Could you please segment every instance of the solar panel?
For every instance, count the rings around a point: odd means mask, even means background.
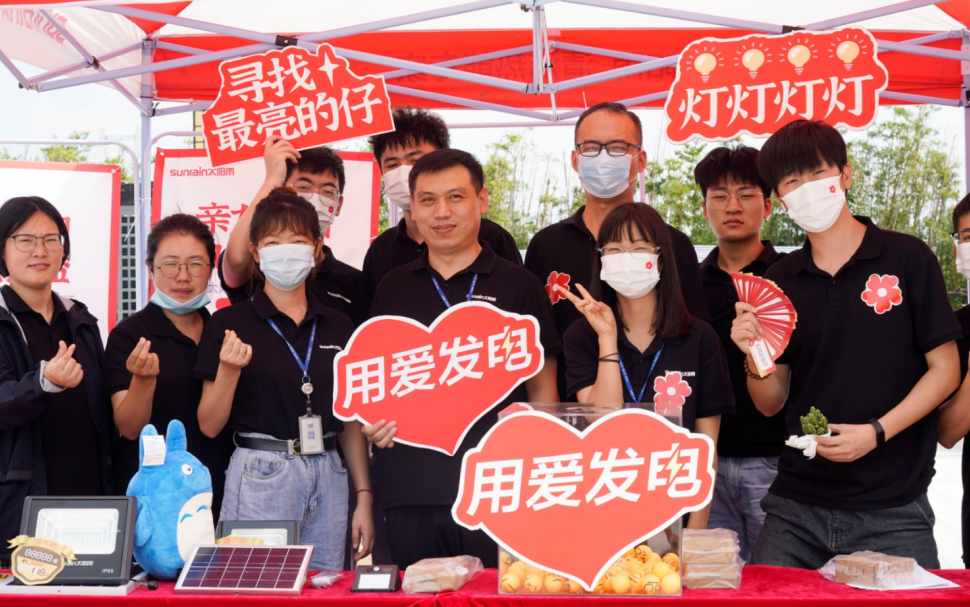
[[[313,546],[245,546],[201,545],[195,547],[190,555],[174,589],[175,593],[216,594],[245,594],[295,596],[299,595],[305,583]]]

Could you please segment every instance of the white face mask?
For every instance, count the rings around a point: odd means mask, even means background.
[[[958,272],[969,280],[970,280],[970,242],[966,243],[963,243],[956,246],[956,266]]]
[[[335,220],[335,215],[337,208],[337,201],[324,197],[318,193],[300,193],[299,195],[306,200],[313,206],[317,213],[321,236],[324,236]]]
[[[651,292],[660,280],[660,273],[658,263],[659,255],[644,253],[621,253],[612,255],[606,255],[601,258],[602,267],[600,277],[604,281],[618,293],[629,299],[637,299],[645,296]]]
[[[596,157],[578,156],[577,167],[582,186],[587,193],[594,197],[601,199],[608,199],[620,195],[628,188],[631,181],[629,175],[633,157],[628,154],[617,157],[610,156],[604,149]]]
[[[846,201],[845,193],[841,188],[840,183],[841,175],[835,176],[805,183],[783,197],[789,217],[800,227],[807,232],[818,233],[829,229],[837,220]]]
[[[302,284],[315,264],[313,246],[301,244],[279,244],[258,249],[260,270],[271,284],[281,291],[292,291]]]
[[[383,177],[385,190],[385,193],[391,203],[405,211],[410,211],[410,206],[409,175],[413,165],[401,165],[385,173]]]

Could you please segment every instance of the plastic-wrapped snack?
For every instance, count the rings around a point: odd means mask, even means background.
[[[910,558],[891,556],[874,552],[865,551],[834,557],[819,570],[824,577],[835,582],[864,587],[888,589],[917,582],[920,576],[920,570],[914,559]]]
[[[737,533],[732,530],[724,529],[685,529],[683,533],[683,547],[685,552],[705,552],[718,551],[727,552],[739,550],[739,539]]]
[[[738,556],[740,548],[737,533],[731,530],[723,529],[709,529],[701,530],[685,529],[683,536],[683,555],[685,564],[732,564]]]
[[[407,567],[402,585],[404,592],[409,594],[418,593],[434,593],[459,589],[484,569],[480,558],[468,556],[457,556],[459,557],[423,559]]]
[[[745,563],[738,555],[732,563],[706,564],[684,564],[684,586],[691,589],[736,589],[740,587],[743,567]]]

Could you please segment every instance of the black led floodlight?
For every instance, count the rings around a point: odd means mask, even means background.
[[[133,497],[31,497],[25,498],[21,528],[21,535],[48,538],[73,550],[76,560],[66,566],[49,584],[58,585],[126,585],[130,580],[137,500]]]

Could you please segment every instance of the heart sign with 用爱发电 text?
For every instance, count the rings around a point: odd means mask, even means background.
[[[520,383],[537,374],[544,364],[544,352],[539,340],[539,328],[535,318],[506,312],[484,302],[468,302],[450,307],[429,328],[409,318],[393,316],[375,317],[360,326],[334,361],[334,415],[344,421],[358,420],[369,426],[381,420],[396,422],[395,441],[452,455],[457,451],[469,428],[488,411],[505,399]]]
[[[475,448],[464,454],[458,497],[451,514],[457,523],[469,529],[482,529],[498,543],[536,567],[574,579],[590,591],[615,559],[689,512],[702,509],[712,498],[715,476],[713,465],[714,445],[708,436],[688,432],[654,413],[640,409],[624,409],[601,418],[582,432],[545,413],[526,411],[511,414],[497,423]]]

